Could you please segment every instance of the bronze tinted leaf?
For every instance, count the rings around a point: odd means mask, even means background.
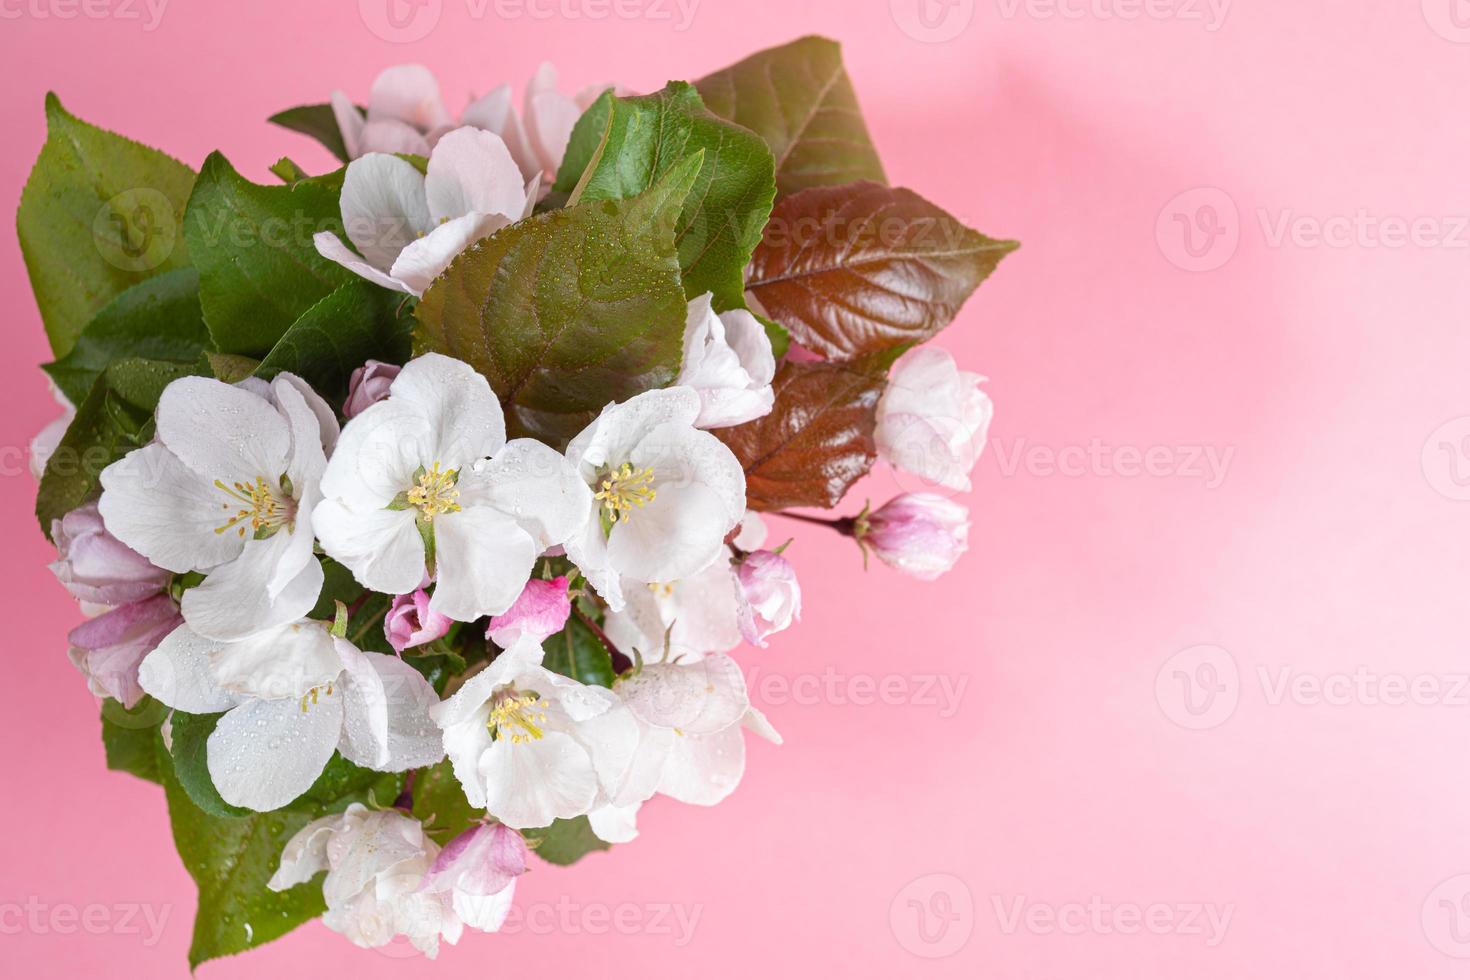
[[[927,341],[949,323],[966,299],[1018,243],[992,239],[971,229],[910,190],[860,182],[840,187],[813,188],[778,201],[753,259],[746,286],[770,316],[789,331],[793,341],[830,359],[846,360]]]

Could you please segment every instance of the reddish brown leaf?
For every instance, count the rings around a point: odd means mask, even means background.
[[[829,359],[846,360],[927,341],[947,325],[968,297],[1018,243],[987,238],[910,190],[863,182],[835,187],[813,187],[778,201],[751,264],[746,286],[772,318],[788,329],[793,341]]]
[[[752,509],[768,511],[791,507],[835,507],[849,487],[870,470],[876,456],[874,436],[876,406],[886,380],[878,365],[788,361],[782,364],[774,380],[775,406],[771,414],[737,427],[713,430],[738,457],[746,471],[748,504]]]

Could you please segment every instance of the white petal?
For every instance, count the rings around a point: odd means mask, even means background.
[[[642,803],[633,803],[624,807],[605,805],[590,812],[588,816],[593,833],[600,839],[608,843],[627,843],[638,837],[636,818]]]
[[[480,774],[486,786],[486,809],[507,825],[515,829],[548,826],[554,819],[575,817],[590,811],[597,794],[597,778],[588,752],[571,737],[559,732],[547,731],[541,738],[517,744],[507,739],[496,740],[480,759]]]
[[[207,714],[226,710],[236,705],[239,699],[219,686],[211,673],[209,654],[220,644],[200,637],[186,625],[173,630],[140,664],[138,674],[139,685],[148,693],[170,707],[194,714]]]
[[[411,406],[428,421],[435,438],[431,448],[432,458],[421,463],[439,462],[446,468],[462,469],[497,453],[505,444],[504,416],[498,399],[485,378],[464,362],[439,354],[426,354],[409,362],[391,384],[389,401]]]
[[[324,580],[322,568],[311,552],[312,539],[309,532],[288,533],[284,528],[268,539],[248,540],[239,558],[211,571],[203,584],[185,591],[180,610],[192,628],[202,635],[221,640],[237,640],[302,619],[316,605]],[[296,573],[276,595],[272,595],[269,587],[277,572],[289,565],[297,565]]]
[[[381,270],[388,270],[404,247],[432,229],[433,225],[428,211],[423,175],[408,161],[386,153],[372,152],[353,160],[347,167],[340,199],[341,215],[348,238],[369,264]]]
[[[531,574],[539,550],[531,536],[508,515],[488,506],[470,506],[460,511],[441,515],[435,519],[435,548],[437,564],[437,582],[429,608],[460,622],[469,622],[481,616],[499,614],[507,610],[520,595]]]
[[[291,433],[285,418],[269,401],[246,390],[209,378],[185,377],[170,384],[164,391],[157,409],[157,438],[190,469],[211,481],[252,483],[262,478],[273,483],[286,472],[291,448]]]
[[[392,595],[411,593],[423,579],[425,567],[423,542],[416,527],[412,510],[377,510],[358,512],[327,499],[314,509],[314,526],[324,551],[351,571],[356,580],[366,588]]]
[[[421,296],[458,255],[475,242],[510,224],[513,219],[501,214],[488,214],[476,211],[444,222],[423,237],[407,245],[393,262],[390,272],[391,276],[404,283],[414,295]]]
[[[735,789],[743,775],[745,763],[745,748],[742,727],[737,725],[711,735],[675,735],[658,787],[658,792],[689,804],[711,806],[723,800]]]
[[[480,767],[480,760],[494,742],[486,727],[490,711],[489,705],[479,702],[468,719],[460,723],[443,725],[442,734],[443,746],[468,802],[474,807],[483,807],[485,803],[485,786]]]
[[[783,744],[783,738],[771,724],[764,714],[754,706],[750,706],[742,720],[743,727],[751,731],[763,739],[777,745]]]
[[[319,623],[303,622],[261,633],[244,640],[214,643],[209,654],[211,674],[222,689],[249,698],[298,700],[316,688],[324,688],[337,678],[343,667],[329,633]]]
[[[304,705],[294,699],[246,702],[222,716],[207,741],[208,769],[217,790],[225,801],[263,813],[286,805],[306,791],[320,775],[336,749],[342,728],[342,699],[336,694],[321,697],[317,703]]]
[[[655,467],[656,485],[665,485],[671,480],[680,485],[703,485],[718,494],[725,506],[722,535],[735,528],[745,515],[746,487],[743,467],[730,449],[714,435],[670,421],[653,429],[638,443],[629,460],[635,468]]]
[[[271,381],[271,396],[286,420],[291,434],[290,464],[287,472],[299,498],[307,486],[316,487],[325,468],[326,454],[335,444],[340,432],[334,411],[300,377],[283,371]]]
[[[308,881],[318,873],[328,869],[327,844],[333,835],[342,831],[354,817],[345,813],[331,815],[312,821],[291,837],[282,852],[279,866],[267,884],[271,890],[280,891]],[[362,809],[362,804],[352,803],[348,809]]]
[[[626,576],[640,582],[671,582],[700,571],[717,558],[724,547],[724,538],[734,524],[728,521],[727,503],[712,488],[700,483],[658,486],[656,500],[612,528],[608,541],[608,553],[611,564]]]
[[[559,168],[565,153],[571,133],[582,112],[571,98],[554,91],[533,93],[528,92],[525,108],[525,128],[531,147],[540,159],[546,172],[553,175]]]
[[[343,92],[334,89],[330,98],[331,107],[349,159],[353,159],[360,155],[362,129],[365,121],[364,115]]]
[[[318,232],[313,237],[313,242],[319,254],[376,284],[395,291],[406,293],[413,293],[408,285],[371,265],[348,248],[333,232]]]
[[[443,103],[438,82],[428,68],[414,63],[388,67],[378,74],[370,90],[368,120],[399,120],[425,132],[450,123],[452,118]]]
[[[406,401],[395,402],[392,398],[372,404],[347,423],[322,478],[320,488],[323,497],[360,512],[376,511],[389,507],[398,495],[414,485],[418,468],[432,463],[437,447],[437,435],[427,414]]]
[[[235,558],[243,549],[243,541],[234,533],[214,533],[228,515],[224,507],[227,497],[203,477],[187,467],[164,446],[156,442],[135,451],[104,469],[99,479],[104,489],[98,505],[107,530],[128,546],[162,568],[180,573],[196,569],[206,570]]]
[[[590,518],[594,501],[591,491],[565,456],[536,440],[517,439],[509,442],[487,463],[481,465],[476,473],[462,478],[462,496],[489,504],[512,517],[535,538],[538,552],[563,543],[579,532]]]
[[[688,735],[705,735],[715,733],[738,723],[749,705],[745,682],[738,665],[725,654],[714,654],[692,664],[645,664],[641,671],[618,682],[617,692],[635,715],[648,724],[678,730]]]
[[[356,650],[344,641],[338,641],[338,648],[347,669],[344,673],[344,723],[342,751],[350,760],[370,768],[393,772],[435,764],[445,756],[442,735],[430,717],[429,710],[439,702],[434,690],[417,670],[395,657]],[[370,728],[372,742],[359,756],[358,749],[363,743],[356,735]],[[365,757],[368,749],[372,754],[372,762]]]
[[[430,214],[436,223],[474,213],[497,214],[513,220],[520,218],[526,204],[524,178],[501,137],[493,132],[466,126],[447,133],[436,145],[428,163],[425,186]]]
[[[496,932],[502,927],[511,909],[515,888],[515,881],[513,880],[507,887],[489,896],[477,896],[458,891],[452,893],[454,913],[467,925],[483,932]]]
[[[584,478],[591,482],[598,467],[627,462],[639,443],[658,427],[669,422],[680,422],[691,428],[700,413],[699,394],[686,387],[672,387],[644,392],[624,402],[607,405],[597,418],[572,440],[566,451],[567,458],[581,467]]]
[[[469,104],[461,114],[460,121],[462,125],[475,127],[495,133],[504,137],[504,133],[514,112],[512,105],[511,89],[509,84],[502,84]]]
[[[622,611],[625,602],[619,575],[612,567],[608,553],[607,540],[595,511],[590,511],[581,531],[564,542],[567,557],[577,566],[589,583],[604,600],[612,611]]]

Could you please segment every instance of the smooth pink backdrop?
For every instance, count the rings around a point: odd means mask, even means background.
[[[1470,587],[1470,421],[1468,128],[1470,52],[1460,0],[1243,3],[1213,10],[1201,0],[932,0],[920,20],[913,0],[701,0],[686,31],[672,2],[623,0],[641,19],[508,16],[467,0],[428,0],[439,21],[422,41],[392,44],[368,30],[384,3],[173,0],[151,32],[142,2],[93,0],[85,10],[65,0],[3,0],[0,4],[0,189],[13,206],[44,135],[42,92],[54,88],[73,112],[197,164],[216,147],[257,180],[280,154],[320,169],[326,156],[264,118],[342,87],[360,99],[381,66],[412,59],[434,67],[452,103],[553,60],[571,85],[614,79],[643,91],[720,67],[759,48],[815,31],[838,38],[889,174],[987,232],[1024,241],[941,339],[967,367],[987,373],[999,413],[971,495],[973,548],[952,575],[929,586],[861,565],[850,542],[792,525],[806,620],[766,650],[742,653],[786,746],[754,744],[744,785],[713,811],[658,801],[646,808],[641,839],[568,870],[536,869],[518,893],[552,934],[470,935],[432,966],[355,948],[315,923],[246,956],[204,966],[205,977],[436,974],[440,976],[843,977],[1461,977],[1470,871],[1466,611]],[[15,453],[54,412],[38,364],[48,355],[13,235],[0,235],[0,291],[10,364],[1,396],[4,676],[0,729],[6,801],[0,819],[0,973],[15,976],[184,977],[194,888],[174,853],[159,789],[104,768],[95,701],[65,659],[64,634],[80,614],[42,566],[51,556],[30,515],[33,484]],[[700,916],[688,942],[650,910],[663,904]],[[120,908],[141,905],[167,917],[156,941]],[[956,712],[943,711],[926,676],[965,686]],[[851,500],[892,495],[900,483],[878,473]],[[1189,911],[1197,904],[1231,914],[1222,937]],[[595,12],[596,0],[543,1],[536,11]],[[605,923],[623,905],[642,925],[625,935]],[[891,674],[889,703],[853,703]],[[1206,448],[1230,463],[1219,480],[1200,469]],[[93,906],[98,935],[67,918]],[[799,681],[800,697],[782,697],[770,678]],[[1419,230],[1391,235],[1384,218]]]

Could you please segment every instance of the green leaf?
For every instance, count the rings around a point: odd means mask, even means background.
[[[680,213],[675,234],[687,297],[713,292],[716,310],[743,307],[743,271],[761,237],[775,194],[774,161],[762,138],[707,111],[694,87],[687,82],[671,82],[662,92],[622,100],[606,92],[599,101],[607,111],[591,108],[573,130],[598,128],[603,137],[587,159],[565,157],[555,189],[575,190],[573,201],[618,200],[642,194],[691,154],[703,150],[703,164]],[[590,143],[585,132],[572,142],[581,153]]]
[[[559,818],[549,827],[522,832],[529,839],[539,840],[534,852],[549,863],[564,866],[573,864],[590,852],[610,850],[611,845],[596,837],[586,816],[580,816],[569,820]]]
[[[46,96],[48,136],[21,196],[16,222],[23,256],[54,356],[65,357],[88,322],[116,295],[151,276],[189,265],[189,253],[180,233],[183,213],[194,181],[194,171],[165,154],[85,123],[68,113],[53,93]]]
[[[864,122],[837,43],[821,37],[809,36],[782,46],[762,51],[695,83],[709,110],[754,131],[766,141],[775,157],[778,192],[783,196],[806,188],[865,180],[885,182],[885,175]]]
[[[406,297],[358,278],[341,286],[303,313],[290,327],[262,361],[256,373],[267,378],[280,371],[289,371],[304,379],[329,401],[338,402],[345,398],[351,373],[369,359],[401,364],[409,358],[411,345],[411,320],[397,314]]]
[[[686,306],[674,244],[674,225],[700,167],[700,154],[694,154],[643,195],[626,200],[586,202],[526,219],[478,242],[459,256],[429,288],[417,308],[416,352],[435,351],[465,360],[486,376],[503,403],[512,436],[531,435],[553,445],[563,445],[605,405],[669,383],[678,374]]]
[[[272,173],[281,178],[282,181],[288,184],[295,183],[299,181],[309,179],[310,175],[293,160],[288,157],[281,157],[269,168]]]
[[[83,401],[97,378],[108,365],[121,358],[134,357],[181,362],[193,361],[211,345],[198,300],[198,273],[190,267],[162,273],[120,293],[88,323],[67,355],[42,367],[73,405]]]
[[[616,677],[609,652],[586,625],[573,615],[560,632],[549,637],[543,644],[545,654],[543,665],[549,670],[586,683],[611,688]]]
[[[244,816],[252,812],[247,809],[234,806],[223,800],[213,783],[207,767],[207,740],[223,713],[196,715],[175,710],[172,715],[170,754],[172,758],[174,775],[195,806],[206,813],[215,816]]]
[[[418,770],[413,789],[413,816],[422,822],[429,837],[442,847],[476,822],[484,815],[484,810],[470,806],[458,780],[454,775],[451,763],[447,759],[431,767]]]
[[[127,772],[150,782],[161,783],[156,746],[159,741],[159,730],[162,722],[168,715],[168,707],[145,695],[132,709],[125,708],[120,702],[110,698],[104,700],[101,709],[102,735],[107,767],[111,770]]]
[[[206,321],[219,352],[260,357],[269,351],[300,316],[338,287],[358,277],[317,253],[312,235],[326,230],[344,238],[339,206],[342,171],[284,186],[257,185],[244,179],[221,154],[215,152],[206,159],[185,213],[184,234],[201,276],[200,297]]]
[[[270,116],[269,122],[314,138],[342,162],[347,163],[349,156],[335,114],[330,104],[301,105]]]
[[[146,444],[152,437],[152,413],[165,386],[177,378],[197,373],[194,365],[131,358],[113,363],[97,378],[48,463],[37,496],[36,513],[42,529],[49,539],[52,522],[93,498],[101,470],[134,449]]]
[[[401,789],[402,775],[377,773],[354,766],[336,755],[309,791],[285,809],[239,817],[212,816],[197,807],[181,785],[160,742],[158,750],[175,843],[184,865],[200,889],[189,958],[190,966],[259,946],[320,915],[325,909],[319,882],[311,882],[277,893],[265,887],[278,866],[280,854],[289,838],[313,819],[345,809],[351,802],[391,802]]]

